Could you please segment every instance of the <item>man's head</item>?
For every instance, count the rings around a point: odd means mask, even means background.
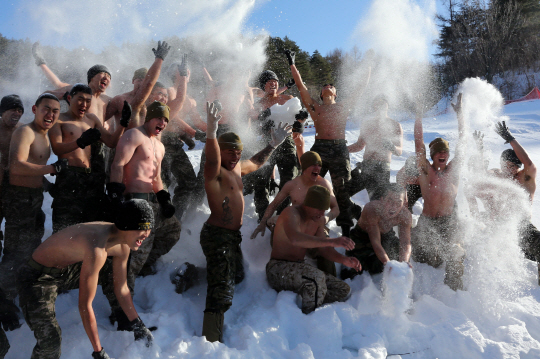
[[[389,107],[389,102],[387,97],[383,94],[379,94],[373,99],[371,107],[373,113],[374,112],[387,111]]]
[[[126,235],[128,245],[132,250],[136,250],[141,246],[143,241],[148,237],[154,225],[154,217],[152,208],[147,201],[140,199],[134,199],[126,201],[122,205],[122,207],[117,216],[114,223],[116,227]]]
[[[232,132],[228,132],[223,134],[218,137],[218,143],[220,147],[221,166],[230,171],[234,169],[240,160],[243,148],[243,145],[240,138],[236,133]]]
[[[93,91],[89,86],[81,83],[78,83],[73,86],[68,95],[68,101],[70,109],[73,113],[80,118],[84,116],[90,107],[91,104]]]
[[[168,102],[168,94],[167,89],[164,84],[158,81],[154,86],[151,93],[148,98],[147,103],[151,103],[157,101],[161,102],[165,104]]]
[[[279,80],[277,76],[273,71],[269,70],[265,70],[260,74],[259,79],[259,87],[264,91],[267,93],[272,92],[277,92],[278,87],[279,83],[278,84]]]
[[[334,101],[337,97],[337,90],[333,84],[326,84],[321,87],[320,97],[322,101],[324,97],[333,97]]]
[[[15,127],[18,123],[24,111],[23,103],[18,95],[12,94],[3,97],[0,102],[0,116],[4,124],[8,127]]]
[[[507,175],[511,176],[515,176],[518,172],[522,165],[522,163],[517,156],[513,149],[507,149],[502,152],[500,160],[501,168],[502,172]]]
[[[145,78],[147,74],[148,70],[148,69],[144,67],[138,69],[134,72],[132,80],[132,84],[133,84],[136,86],[141,83]]]
[[[372,196],[372,200],[379,200],[382,204],[382,216],[389,218],[394,217],[399,214],[402,209],[406,206],[406,189],[396,183],[387,183],[376,188]]]
[[[317,180],[321,170],[322,166],[322,162],[321,158],[317,152],[312,151],[308,151],[303,154],[300,159],[302,170],[302,175],[307,177],[313,181]]]
[[[145,121],[145,127],[147,131],[150,136],[156,136],[160,134],[166,127],[169,121],[169,116],[170,108],[164,103],[156,101],[147,107],[147,111]]]
[[[307,214],[308,218],[314,221],[318,221],[330,207],[330,198],[331,200],[330,191],[326,188],[319,185],[314,185],[309,188],[307,192],[303,203],[303,207]]]
[[[49,93],[45,93],[40,95],[36,101],[35,105],[32,106],[32,111],[35,116],[34,123],[40,128],[46,130],[50,129],[55,123],[59,116],[60,112],[60,102],[57,97]]]
[[[99,91],[104,92],[110,84],[111,78],[111,74],[109,70],[106,66],[97,64],[93,66],[88,70],[87,74],[87,78],[89,86],[95,89],[99,89]]]
[[[430,156],[433,161],[433,165],[438,168],[444,169],[446,167],[449,157],[449,142],[441,138],[437,138],[430,142],[429,146],[430,152]]]

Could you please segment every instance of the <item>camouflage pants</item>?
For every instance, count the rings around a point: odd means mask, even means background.
[[[369,160],[364,160],[361,164],[351,171],[351,179],[349,183],[349,194],[352,196],[366,188],[370,199],[376,199],[372,197],[375,190],[378,186],[390,183],[390,163],[386,162]]]
[[[244,278],[243,256],[240,246],[242,239],[240,231],[231,230],[215,226],[205,223],[201,231],[200,238],[200,243],[207,262],[207,282],[208,284],[206,302],[206,311],[218,313],[225,313],[231,306],[234,293],[235,285],[241,282]]]
[[[314,144],[310,150],[318,153],[322,160],[322,168],[319,176],[323,177],[330,172],[334,193],[339,206],[340,213],[336,219],[337,226],[347,226],[351,227],[353,225],[351,209],[353,204],[347,189],[348,183],[351,178],[351,169],[348,151],[345,140],[315,140]]]
[[[528,221],[521,223],[520,232],[520,245],[524,253],[526,258],[535,261],[540,261],[540,232],[533,224]]]
[[[458,233],[458,224],[454,215],[436,218],[432,218],[421,215],[416,226],[411,232],[412,257],[416,262],[425,263],[436,268],[440,266],[443,262],[446,262],[445,275],[444,283],[448,285],[452,290],[462,289],[462,278],[464,270],[463,260],[464,262],[465,252],[461,245]]]
[[[44,271],[54,270],[49,275],[32,267],[28,264],[24,264],[19,271],[19,303],[27,324],[34,333],[37,342],[32,353],[31,359],[59,359],[61,354],[61,330],[56,319],[55,308],[55,302],[59,291],[79,288],[79,281],[82,261],[68,266],[61,271],[55,268],[48,268]],[[109,300],[117,300],[114,296],[112,276],[112,260],[108,259],[99,274],[99,284]]]
[[[108,204],[106,200],[104,189],[104,182],[105,178],[101,175],[97,175],[89,172],[91,170],[80,167],[69,166],[65,170],[58,174],[51,195],[54,199],[51,206],[53,210],[52,214],[53,230],[53,234],[65,228],[76,224],[101,220],[107,220],[103,213]]]
[[[408,208],[411,213],[413,212],[413,208],[415,204],[422,196],[420,185],[411,185],[409,184],[406,186],[407,192]]]
[[[162,137],[162,142],[165,147],[165,154],[162,161],[161,172],[162,179],[167,188],[172,185],[175,180],[176,184],[174,191],[174,195],[172,201],[176,210],[175,215],[180,220],[183,214],[189,206],[191,202],[191,198],[197,184],[197,178],[192,165],[188,157],[183,148],[183,142],[176,133],[169,132],[165,132]]]
[[[302,311],[307,314],[313,311],[322,304],[345,300],[350,291],[350,287],[343,281],[303,262],[294,262],[282,260],[271,259],[267,264],[266,269],[267,279],[271,287],[277,291],[286,290],[292,291],[298,294],[302,297]]]
[[[45,214],[41,209],[43,201],[43,190],[40,188],[32,188],[9,185],[7,184],[2,201],[6,220],[5,226],[4,255],[0,264],[0,287],[4,289],[8,298],[13,299],[16,295],[16,272],[20,266],[30,258],[33,252],[41,243],[44,232]]]
[[[9,172],[5,169],[3,176],[2,184],[0,187],[0,225],[5,218],[2,203],[2,199],[4,196],[5,190],[9,184]],[[3,244],[4,234],[1,230],[0,233],[0,255],[2,254]]]
[[[343,279],[352,278],[366,270],[371,274],[381,273],[383,271],[384,267],[383,263],[379,260],[374,251],[368,233],[357,225],[351,230],[350,236],[355,243],[355,249],[346,252],[346,256],[356,257],[360,262],[362,266],[362,271],[359,273],[349,268],[342,266],[341,277]],[[381,235],[381,243],[390,260],[398,260],[400,246],[399,239],[393,230]]]

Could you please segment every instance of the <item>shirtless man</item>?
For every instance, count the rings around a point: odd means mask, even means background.
[[[210,342],[223,341],[223,332],[224,314],[231,306],[235,285],[243,280],[244,275],[243,266],[243,260],[240,244],[242,239],[240,231],[243,219],[244,207],[243,187],[241,177],[260,168],[268,158],[273,151],[290,133],[290,126],[280,124],[271,134],[272,140],[267,147],[248,160],[240,161],[243,147],[239,137],[231,132],[223,134],[217,138],[218,123],[221,118],[214,104],[207,103],[207,123],[206,160],[204,169],[205,187],[211,214],[201,230],[200,242],[207,261],[207,279],[208,285],[206,303],[206,308],[204,314],[202,335]]]
[[[396,175],[396,182],[401,186],[406,189],[407,195],[407,206],[409,211],[413,214],[413,208],[415,204],[422,196],[422,195],[419,183],[419,172],[416,163],[416,155],[407,158],[404,166],[400,169]]]
[[[126,275],[130,250],[137,251],[150,233],[154,221],[151,207],[144,200],[130,200],[119,210],[115,223],[95,222],[80,224],[66,228],[45,240],[33,253],[19,273],[19,288],[20,302],[27,324],[34,333],[37,342],[33,350],[32,358],[61,358],[61,330],[56,319],[55,310],[55,302],[59,291],[79,288],[79,310],[83,325],[93,348],[92,357],[98,359],[110,359],[100,342],[97,323],[92,305],[99,283],[110,300],[117,300],[129,321],[128,326],[134,333],[135,340],[144,340],[147,346],[152,345],[153,337],[140,318],[135,309],[127,283]]]
[[[132,252],[128,272],[128,285],[133,294],[135,278],[144,266],[151,268],[145,272],[149,274],[155,271],[153,267],[159,257],[169,252],[178,241],[180,237],[181,227],[179,222],[174,215],[174,207],[171,202],[170,195],[164,187],[161,178],[161,164],[165,150],[163,145],[157,138],[163,131],[167,125],[169,118],[169,107],[162,102],[153,102],[146,111],[146,121],[142,126],[126,131],[118,143],[114,160],[111,169],[111,182],[107,184],[108,195],[112,202],[119,204],[123,198],[127,200],[137,198],[147,200],[154,212],[155,225],[151,233],[137,252]],[[120,329],[127,320],[123,315],[120,308],[112,308]]]
[[[308,314],[323,304],[338,301],[344,301],[350,292],[350,288],[346,283],[331,275],[327,274],[303,262],[308,248],[317,248],[324,257],[331,261],[340,263],[357,271],[363,269],[357,258],[344,256],[336,251],[333,247],[341,247],[350,250],[354,249],[354,242],[347,237],[327,238],[325,234],[322,218],[330,203],[330,191],[322,186],[316,185],[309,188],[302,204],[292,206],[285,209],[279,217],[274,232],[274,241],[270,260],[266,267],[267,280],[272,288],[278,291],[285,290],[290,290],[301,295],[302,299],[302,312]]]
[[[87,113],[92,101],[92,91],[89,86],[82,84],[74,84],[67,97],[69,105],[68,111],[61,114],[58,121],[49,132],[52,150],[59,158],[68,160],[68,167],[58,175],[51,194],[54,198],[52,205],[53,211],[53,233],[75,224],[103,219],[104,205],[104,187],[103,178],[92,173],[90,164],[91,158],[91,145],[100,140],[110,148],[114,148],[129,122],[131,111],[129,104],[125,101],[123,111],[123,117],[120,123],[112,133],[105,129],[100,120],[93,114]]]
[[[9,183],[9,177],[8,170],[9,151],[12,135],[15,130],[19,127],[19,121],[24,112],[23,103],[18,95],[13,94],[13,95],[4,96],[0,102],[0,185],[0,224],[4,218],[1,201],[1,193],[3,193],[3,188],[2,183]],[[2,252],[3,234],[0,230],[0,253]]]
[[[366,189],[370,198],[377,187],[385,184],[390,183],[390,164],[392,159],[392,155],[401,156],[402,152],[403,138],[403,131],[401,125],[396,121],[388,117],[388,101],[384,95],[379,95],[373,100],[372,107],[374,116],[361,122],[360,133],[357,142],[347,147],[349,153],[360,151],[365,148],[363,160],[351,173],[351,180],[349,183],[349,194],[352,196],[364,189]]]
[[[13,134],[9,152],[9,185],[5,184],[2,201],[6,221],[5,226],[4,255],[0,264],[0,287],[3,288],[9,298],[13,298],[16,294],[15,284],[16,280],[16,272],[22,263],[29,258],[32,252],[41,242],[44,230],[45,215],[41,208],[43,201],[43,175],[48,174],[57,174],[67,167],[67,160],[60,159],[55,164],[46,165],[50,155],[50,144],[47,133],[54,125],[60,113],[60,102],[54,95],[48,94],[40,95],[32,109],[35,116],[33,121],[16,129]]]
[[[459,173],[464,154],[464,121],[461,109],[462,101],[462,93],[457,96],[457,103],[452,105],[457,115],[459,136],[454,159],[449,162],[449,145],[447,141],[441,138],[436,138],[429,144],[431,163],[426,159],[426,151],[423,138],[422,119],[422,112],[418,111],[414,127],[415,146],[417,159],[417,166],[420,173],[419,182],[424,201],[423,211],[412,233],[413,259],[417,262],[426,263],[434,267],[438,267],[446,261],[446,271],[444,283],[454,290],[462,289],[463,262],[465,254],[458,235],[458,223],[455,214],[455,203],[459,182]]]
[[[320,104],[312,98],[303,82],[300,74],[295,65],[295,52],[286,49],[286,55],[288,59],[292,74],[300,93],[303,104],[307,109],[314,123],[316,130],[315,142],[311,149],[319,154],[323,161],[323,167],[320,176],[324,177],[329,170],[334,191],[339,207],[340,213],[336,221],[337,225],[342,227],[342,235],[347,236],[353,223],[352,219],[353,215],[352,210],[353,203],[347,189],[347,185],[351,178],[351,169],[349,155],[345,138],[345,130],[349,108],[353,103],[336,103],[337,93],[336,88],[331,84],[326,84],[321,88],[320,97],[323,103]],[[368,74],[366,83],[358,85],[365,87],[370,78]],[[353,93],[360,93],[360,91],[353,91]]]
[[[351,231],[351,238],[355,243],[354,249],[346,252],[347,255],[357,258],[361,263],[363,270],[367,270],[371,274],[376,274],[382,272],[387,262],[391,260],[397,260],[401,262],[409,262],[411,251],[411,236],[412,214],[407,210],[405,189],[396,183],[389,183],[379,186],[372,194],[372,200],[366,204],[356,226]],[[341,279],[352,278],[358,274],[343,267],[341,274]],[[392,229],[398,225],[399,239]]]

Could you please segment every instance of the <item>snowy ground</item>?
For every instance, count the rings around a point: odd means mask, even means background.
[[[490,231],[472,226],[464,239],[469,256],[465,276],[466,291],[454,292],[443,284],[444,269],[413,263],[414,281],[410,309],[403,313],[403,303],[407,306],[406,289],[412,279],[397,266],[394,275],[383,280],[383,275],[371,276],[366,273],[349,282],[353,293],[346,302],[326,305],[305,316],[298,307],[296,295],[291,292],[276,292],[267,285],[264,269],[270,255],[269,233],[252,241],[248,238],[256,226],[253,197],[249,195],[246,200],[242,247],[246,263],[246,280],[237,286],[232,308],[225,314],[225,344],[211,343],[200,337],[206,290],[206,284],[201,284],[182,295],[176,294],[169,278],[170,273],[187,260],[200,266],[205,262],[199,243],[199,232],[209,213],[206,205],[184,221],[180,241],[172,251],[160,260],[158,275],[137,279],[134,301],[142,318],[148,326],[158,326],[153,347],[149,349],[133,341],[133,333],[117,332],[108,322],[109,309],[106,299],[99,291],[94,303],[102,344],[111,357],[119,359],[156,358],[463,358],[540,358],[540,289],[537,284],[536,265],[519,255],[515,240],[490,241],[497,236]],[[56,305],[57,317],[63,331],[62,358],[70,359],[89,358],[92,348],[81,323],[77,305],[78,290],[59,296]],[[540,166],[540,100],[507,105],[504,114],[510,117],[509,126],[536,164]],[[451,113],[440,117],[424,119],[425,143],[440,136],[450,140],[452,153],[455,147],[457,132],[455,115]],[[36,341],[25,323],[20,329],[7,333],[12,347],[6,358],[28,358]],[[408,156],[414,153],[412,120],[402,122],[405,135],[403,155],[392,160],[392,181]],[[486,132],[486,149],[492,152],[490,168],[498,167],[498,155],[505,147],[493,130],[471,126],[471,130],[480,129]],[[349,123],[346,139],[351,143],[358,137],[358,124]],[[533,223],[539,228],[540,205],[538,198],[533,207]],[[197,169],[201,145],[188,154]],[[47,215],[48,234],[51,227],[50,196],[43,207]],[[467,220],[467,204],[458,196],[461,216]],[[308,149],[314,141],[314,130],[306,130],[305,136]],[[354,196],[354,201],[364,206],[367,199],[365,191]],[[350,155],[352,166],[362,160],[362,153],[355,153]],[[340,234],[335,222],[331,228],[331,236]],[[485,244],[496,247],[496,251],[483,251]],[[421,213],[422,201],[415,206],[415,215]],[[384,283],[386,298],[380,291]],[[492,258],[485,254],[495,253]]]

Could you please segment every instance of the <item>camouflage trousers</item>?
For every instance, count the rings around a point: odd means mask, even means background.
[[[349,183],[349,194],[352,196],[366,188],[370,199],[377,199],[372,197],[376,188],[379,186],[390,183],[390,163],[386,162],[370,160],[365,160],[355,167],[351,172],[351,179]]]
[[[339,279],[303,262],[294,262],[282,260],[272,259],[266,265],[267,279],[271,287],[277,291],[287,290],[292,291],[298,294],[302,297],[302,312],[306,314],[313,311],[322,304],[345,300],[350,291],[349,285]]]
[[[346,256],[356,257],[360,262],[362,266],[362,271],[359,273],[349,268],[342,266],[341,277],[343,279],[352,278],[366,270],[371,274],[381,273],[383,271],[384,267],[383,263],[379,260],[375,253],[368,234],[368,233],[357,225],[351,230],[350,237],[355,243],[355,249],[346,252]],[[381,235],[381,243],[390,260],[398,260],[400,246],[399,239],[393,230]]]
[[[201,231],[200,238],[200,243],[207,262],[207,282],[208,284],[206,302],[206,311],[218,313],[224,313],[231,307],[236,283],[240,283],[244,278],[243,256],[240,245],[242,238],[240,231],[227,229],[215,226],[205,223]]]
[[[52,212],[53,234],[69,226],[81,223],[103,220],[108,220],[103,213],[108,205],[104,190],[105,178],[102,174],[95,174],[88,168],[69,166],[64,170],[58,174],[51,195],[54,198],[52,204]]]
[[[413,208],[415,204],[422,196],[420,185],[412,184],[407,184],[406,188],[407,192],[407,194],[408,208],[411,213],[413,212]]]
[[[2,203],[2,199],[4,195],[5,190],[9,184],[9,174],[8,170],[5,170],[3,175],[2,184],[0,187],[0,225],[5,218]],[[2,254],[3,246],[4,233],[0,230],[0,255]]]
[[[161,166],[161,174],[163,182],[168,189],[176,181],[172,202],[176,209],[175,216],[180,220],[191,203],[193,194],[197,184],[197,177],[194,171],[193,166],[183,148],[183,141],[179,138],[177,133],[169,132],[165,132],[162,136],[162,142],[165,147],[165,154]]]
[[[310,150],[318,153],[322,160],[322,168],[319,176],[323,177],[330,172],[334,193],[339,207],[340,213],[336,219],[337,226],[353,226],[352,215],[351,211],[353,204],[347,189],[351,176],[351,169],[348,150],[345,140],[324,140],[316,139],[314,144]]]
[[[78,289],[82,262],[70,265],[63,269],[50,268],[37,269],[33,267],[40,264],[33,262],[32,267],[29,263],[24,264],[19,271],[19,303],[27,324],[33,332],[37,342],[32,353],[31,359],[59,359],[61,354],[61,330],[56,318],[55,309],[55,302],[59,291]],[[116,300],[113,289],[112,270],[112,261],[109,257],[100,271],[98,283],[102,285],[103,292],[109,301]]]
[[[5,226],[4,255],[0,264],[0,287],[4,289],[8,298],[13,299],[17,292],[16,288],[17,272],[18,268],[30,258],[33,252],[41,243],[42,238],[44,234],[45,213],[41,209],[43,201],[43,192],[42,188],[32,188],[9,185],[6,185],[2,200],[2,204],[6,220]]]
[[[462,247],[458,232],[458,225],[457,220],[454,215],[436,218],[432,218],[421,215],[416,226],[412,231],[411,235],[412,257],[416,262],[425,263],[436,268],[440,266],[443,262],[446,262],[445,275],[444,283],[454,290],[463,289],[462,279],[464,268],[464,263],[465,251]]]

